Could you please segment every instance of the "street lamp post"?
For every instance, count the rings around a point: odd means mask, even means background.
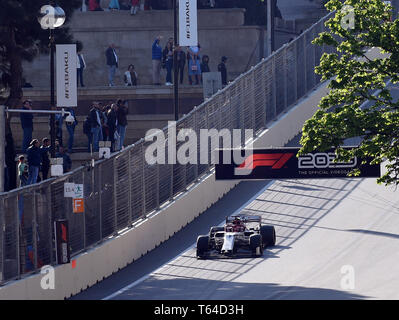
[[[43,30],[44,29],[49,29],[50,31],[49,43],[50,53],[50,89],[51,93],[50,104],[51,110],[55,110],[55,71],[54,73],[55,62],[54,60],[55,48],[54,29],[60,27],[64,24],[65,20],[65,13],[61,7],[49,5],[46,5],[41,8],[38,20]],[[50,120],[50,133],[51,147],[50,152],[51,154],[51,158],[55,158],[55,115],[51,113]]]

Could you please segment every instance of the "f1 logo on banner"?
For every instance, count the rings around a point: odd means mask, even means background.
[[[347,177],[350,172],[355,169],[359,169],[360,173],[359,178],[370,177],[380,177],[381,174],[380,165],[370,165],[368,159],[354,158],[347,162],[335,162],[336,156],[334,150],[329,150],[325,152],[316,152],[297,157],[299,148],[281,148],[277,149],[254,149],[252,154],[246,158],[244,162],[237,164],[223,164],[223,157],[225,149],[218,150],[219,154],[220,164],[216,164],[216,180],[253,179],[303,179],[326,178],[340,178]],[[362,164],[363,160],[366,160],[366,164]],[[344,147],[348,149],[354,147]],[[231,154],[234,149],[230,149]]]

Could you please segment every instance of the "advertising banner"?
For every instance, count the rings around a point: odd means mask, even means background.
[[[179,0],[179,46],[198,46],[198,38],[197,15],[197,0]]]
[[[56,45],[56,79],[57,101],[57,107],[77,107],[77,62],[76,43],[71,45]]]
[[[222,164],[229,163],[226,158],[225,150],[218,150],[219,154],[219,164],[216,165],[216,180],[229,180],[240,179],[244,180],[251,179],[292,179],[341,178],[348,177],[348,173],[355,169],[360,169],[360,175],[355,177],[361,178],[370,177],[380,177],[381,174],[380,165],[369,165],[370,159],[363,159],[356,157],[348,162],[333,162],[336,157],[334,150],[329,150],[325,152],[317,152],[311,153],[297,157],[299,148],[281,148],[277,149],[254,149],[252,154],[243,161],[237,164],[231,161],[231,164]],[[230,149],[231,159],[233,159],[233,149]],[[366,160],[367,164],[362,164],[363,160]],[[355,178],[354,176],[349,178]]]

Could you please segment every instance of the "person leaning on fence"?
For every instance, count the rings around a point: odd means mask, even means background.
[[[28,165],[28,178],[27,185],[34,184],[37,182],[41,161],[41,154],[39,146],[40,145],[39,140],[35,139],[33,139],[27,151]]]

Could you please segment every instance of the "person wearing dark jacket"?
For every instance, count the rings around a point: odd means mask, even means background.
[[[33,114],[29,113],[20,113],[21,127],[22,125],[23,133],[23,138],[22,151],[24,154],[27,150],[32,139],[33,125]],[[22,109],[25,110],[32,110],[32,102],[29,100],[24,100]]]
[[[218,71],[221,72],[222,81],[222,85],[227,85],[227,69],[225,64],[227,60],[227,57],[223,56],[221,59],[221,63],[218,66]]]
[[[31,142],[30,146],[27,151],[28,167],[28,178],[27,185],[34,184],[37,182],[37,179],[41,162],[41,154],[39,146],[39,140],[35,139]]]
[[[116,109],[117,117],[117,128],[120,139],[119,143],[118,150],[121,150],[123,148],[124,140],[126,132],[126,128],[128,123],[127,121],[128,107],[126,106],[127,102],[123,102],[120,98],[117,102],[117,111]]]
[[[208,55],[204,55],[202,58],[202,62],[200,67],[201,71],[201,84],[203,81],[202,74],[206,72],[210,72],[209,63],[209,57]]]
[[[43,181],[47,179],[48,178],[48,174],[50,167],[50,161],[49,156],[50,148],[50,139],[46,138],[45,137],[42,141],[42,145],[40,146],[41,160],[41,165],[40,170],[42,173],[42,179]]]
[[[102,140],[102,127],[100,111],[98,102],[94,102],[93,105],[92,109],[90,111],[90,116],[89,114],[90,120],[93,145],[93,151],[98,153],[99,149],[99,141]]]
[[[115,86],[114,82],[114,78],[116,71],[116,70],[118,67],[118,57],[115,50],[115,45],[112,43],[108,48],[106,51],[106,62],[108,66],[109,72],[108,81],[109,79],[109,85],[110,87]]]

